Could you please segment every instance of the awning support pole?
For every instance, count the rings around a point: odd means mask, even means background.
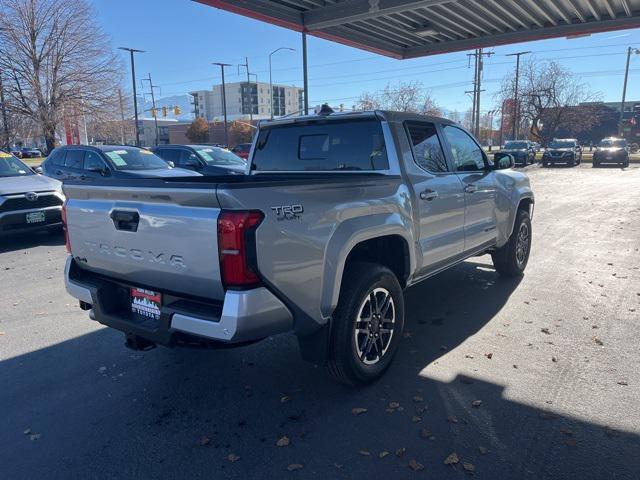
[[[304,99],[304,114],[307,115],[309,114],[309,106],[308,83],[308,76],[307,53],[307,43],[306,32],[302,31],[302,42],[303,64],[303,77]]]

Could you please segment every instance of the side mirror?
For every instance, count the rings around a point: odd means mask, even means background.
[[[175,168],[175,163],[172,161],[166,161],[166,162],[170,168]]]
[[[110,173],[108,169],[103,167],[90,167],[92,168],[88,168],[88,170],[89,172],[98,173],[102,176],[109,176]]]
[[[43,174],[43,170],[41,166],[37,166],[32,168],[32,170],[37,174]]]
[[[498,170],[509,169],[514,167],[515,165],[515,160],[512,154],[504,154],[499,157],[495,169]]]

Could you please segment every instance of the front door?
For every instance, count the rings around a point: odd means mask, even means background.
[[[464,228],[465,236],[464,248],[465,252],[470,252],[495,243],[497,233],[495,173],[490,169],[487,158],[478,143],[466,132],[461,128],[451,125],[443,126],[444,137],[448,146],[448,152],[455,171],[463,186],[466,207]]]
[[[418,241],[422,255],[422,263],[418,270],[419,276],[435,271],[460,257],[464,247],[464,218],[465,204],[461,181],[451,169],[446,159],[436,126],[429,122],[407,121],[405,127],[412,147],[413,161],[406,162],[409,179],[414,189],[418,215],[419,233]]]

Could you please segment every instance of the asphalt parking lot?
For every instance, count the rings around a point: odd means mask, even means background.
[[[526,275],[520,280],[500,280],[486,256],[467,262],[407,291],[407,326],[400,353],[382,381],[357,391],[333,384],[321,369],[301,361],[294,337],[284,336],[241,349],[210,351],[156,349],[143,354],[125,349],[122,335],[90,321],[63,289],[62,275],[65,253],[62,238],[45,234],[0,240],[0,464],[3,478],[346,478],[460,478],[471,476],[481,479],[640,479],[640,373],[640,164],[627,168],[528,168],[537,200],[532,252]]]

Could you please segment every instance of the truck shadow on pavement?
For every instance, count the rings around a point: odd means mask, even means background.
[[[494,318],[518,286],[518,280],[501,280],[490,267],[469,261],[407,291],[407,333],[393,365],[379,382],[364,389],[351,389],[333,384],[320,369],[299,360],[296,340],[291,336],[283,336],[235,350],[203,351],[158,349],[144,354],[125,350],[121,333],[104,328],[55,345],[0,362],[0,425],[0,461],[6,478],[280,478],[284,477],[330,479],[463,478],[467,475],[485,479],[564,479],[637,478],[640,471],[640,437],[555,412],[553,403],[542,409],[506,398],[503,385],[485,381],[479,375],[453,373],[450,378],[437,380],[420,373],[428,366],[455,349]],[[295,472],[287,471],[294,463],[304,466]],[[444,465],[447,456],[453,463]],[[11,340],[7,334],[0,342]]]
[[[39,246],[63,246],[65,243],[63,232],[50,233],[45,231],[46,232],[34,232],[23,234],[19,234],[9,235],[5,237],[0,237],[0,254],[10,252],[27,249]]]

